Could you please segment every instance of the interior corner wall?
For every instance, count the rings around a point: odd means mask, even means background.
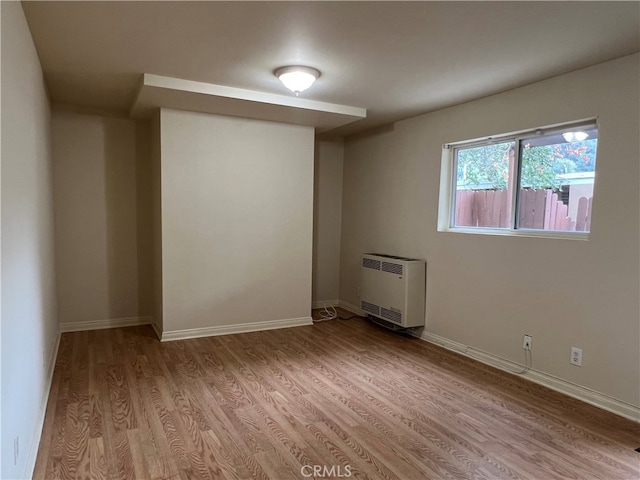
[[[536,83],[479,100],[401,121],[375,132],[346,140],[345,145],[341,263],[341,300],[358,306],[359,264],[361,253],[372,251],[427,259],[426,330],[433,334],[517,363],[523,363],[522,337],[525,333],[533,336],[533,369],[581,386],[634,406],[640,406],[640,317],[638,297],[640,282],[639,141],[640,81],[639,70],[640,56],[636,54]],[[598,154],[591,231],[588,241],[463,234],[437,231],[441,153],[443,144],[595,117],[599,120]],[[583,349],[583,367],[569,365],[571,346]]]
[[[151,123],[149,119],[135,120],[135,212],[137,272],[137,316],[142,318],[146,321],[153,318],[155,299],[155,293],[153,285],[153,268],[154,264],[153,255],[153,186],[152,182],[153,164],[152,156],[153,152]]]
[[[130,321],[150,315],[149,289],[143,283],[141,296],[140,280],[151,277],[146,264],[140,269],[139,250],[143,252],[150,250],[149,246],[139,245],[139,240],[150,242],[143,227],[151,203],[138,198],[137,169],[150,163],[144,157],[148,155],[143,144],[148,142],[146,128],[137,128],[135,122],[129,119],[90,115],[54,109],[52,117],[57,278],[58,284],[58,317],[63,330],[113,324]],[[139,204],[142,200],[143,209],[138,216]]]
[[[199,330],[213,334],[224,326],[229,331],[256,322],[281,322],[310,321],[311,300],[314,128],[239,118],[161,109],[162,282],[163,294],[163,334]]]
[[[151,164],[150,169],[151,227],[151,263],[153,300],[152,313],[152,321],[157,334],[161,339],[163,330],[163,287],[162,264],[162,209],[161,186],[161,143],[160,120],[160,113],[158,110],[150,121]]]
[[[321,307],[327,304],[337,305],[339,298],[340,238],[341,232],[342,210],[343,164],[344,144],[342,140],[335,141],[317,141],[315,148],[314,184],[314,234],[313,257],[313,279],[312,298],[314,307]]]
[[[43,421],[58,335],[56,308],[52,182],[49,103],[38,58],[20,2],[1,2],[1,126],[2,143],[1,150],[1,298],[1,363],[0,478],[31,478]]]

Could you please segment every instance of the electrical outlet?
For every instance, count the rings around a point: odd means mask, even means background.
[[[526,335],[525,333],[523,340],[523,349],[527,350],[531,350],[532,346],[532,338],[530,335]]]
[[[582,349],[575,347],[571,347],[571,351],[570,364],[578,366],[582,366]]]

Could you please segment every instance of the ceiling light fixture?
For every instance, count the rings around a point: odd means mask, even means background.
[[[589,137],[588,133],[582,131],[578,131],[576,132],[567,132],[563,133],[563,135],[564,139],[568,142],[581,141],[585,140]]]
[[[303,91],[309,88],[314,83],[316,79],[320,77],[320,72],[316,69],[304,66],[285,66],[277,69],[274,73],[286,87],[298,96]]]

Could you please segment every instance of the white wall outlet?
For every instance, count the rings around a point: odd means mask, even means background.
[[[571,352],[570,361],[571,365],[582,366],[582,349],[575,347],[571,347]]]
[[[523,349],[527,350],[531,350],[532,346],[532,338],[530,335],[526,335],[525,333],[523,340]]]

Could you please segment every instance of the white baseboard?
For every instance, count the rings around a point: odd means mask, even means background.
[[[86,321],[82,322],[69,322],[60,324],[60,331],[63,333],[68,332],[85,331],[103,329],[122,327],[134,326],[151,324],[153,319],[149,316],[141,316],[139,317],[131,317],[112,319]]]
[[[255,322],[231,325],[217,326],[180,330],[170,331],[163,331],[161,337],[161,342],[195,338],[243,333],[301,326],[308,326],[313,324],[311,316],[298,318]]]
[[[60,342],[62,333],[58,332],[54,347],[50,356],[47,371],[46,382],[43,396],[41,400],[35,430],[26,460],[24,479],[32,478],[34,471],[39,447],[44,426],[45,416],[49,398]]]
[[[334,300],[314,301],[312,303],[312,308],[314,309],[323,308],[326,306],[331,306],[335,307],[339,306],[339,300]]]
[[[636,422],[640,423],[640,407],[622,401],[583,386],[578,385],[534,369],[532,369],[519,376],[528,380],[564,394]],[[421,335],[414,335],[421,339],[481,362],[511,373],[522,369],[523,365],[508,360],[498,356],[469,347],[465,345],[431,333],[423,331]]]
[[[369,314],[358,307],[342,300],[340,300],[338,305],[339,307],[349,311],[356,314],[360,316],[367,317]]]

